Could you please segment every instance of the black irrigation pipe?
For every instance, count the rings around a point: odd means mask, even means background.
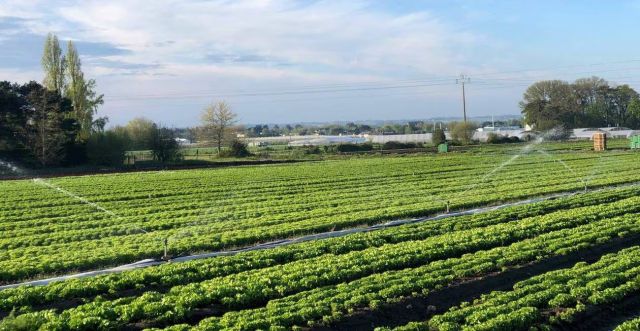
[[[325,239],[341,237],[352,234],[375,231],[405,225],[433,221],[455,217],[489,212],[511,207],[567,197],[616,188],[621,188],[639,186],[640,182],[632,182],[626,184],[603,186],[594,189],[565,192],[510,202],[497,205],[444,213],[433,216],[389,221],[384,223],[363,227],[358,227],[335,231],[325,232],[301,236],[295,238],[283,239],[232,250],[218,251],[179,257],[168,260],[156,259],[147,259],[111,268],[72,274],[0,286],[0,291],[21,286],[43,286],[53,282],[75,279],[93,277],[166,264],[183,262],[201,259],[225,256],[230,256],[245,252],[269,249],[311,241]]]

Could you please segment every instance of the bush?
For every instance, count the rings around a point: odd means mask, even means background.
[[[473,136],[476,128],[476,124],[471,122],[454,122],[450,124],[450,128],[452,139],[462,144],[471,144],[473,141]]]
[[[382,148],[386,150],[405,149],[418,148],[423,147],[419,144],[415,143],[404,143],[392,141],[390,141],[383,144]]]
[[[158,128],[154,125],[154,131],[152,132],[151,143],[151,148],[154,159],[162,163],[179,161],[182,157],[179,144],[176,140],[174,132],[170,129],[162,127]]]
[[[446,136],[444,130],[443,130],[440,128],[436,128],[432,135],[432,142],[434,146],[437,146],[441,144],[446,142]]]
[[[87,142],[87,156],[90,163],[95,165],[116,166],[122,166],[125,157],[126,147],[128,143],[126,136],[121,135],[113,131],[108,131],[103,133],[96,133],[90,136]]]
[[[319,146],[304,146],[304,153],[308,155],[315,154],[321,154],[322,152]]]
[[[511,137],[503,135],[499,135],[495,133],[492,132],[487,135],[487,143],[492,144],[514,143],[520,142],[520,139],[516,136],[511,136]]]
[[[222,156],[229,157],[245,157],[252,156],[247,147],[247,144],[237,139],[235,139],[231,141],[231,142],[228,149],[222,151],[220,155]]]
[[[373,150],[373,146],[371,143],[357,144],[347,143],[343,143],[345,144],[340,144],[335,147],[335,150],[342,153],[347,152],[370,151]]]

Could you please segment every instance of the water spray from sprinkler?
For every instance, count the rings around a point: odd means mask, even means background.
[[[573,168],[568,165],[565,161],[559,158],[557,158],[553,156],[547,152],[543,150],[538,150],[538,152],[550,158],[554,161],[559,163],[573,174],[584,186],[584,192],[588,192],[588,185],[584,178],[579,176],[578,175]]]
[[[467,189],[463,191],[458,193],[454,198],[461,196],[463,196],[483,183],[488,179],[507,166],[511,164],[523,155],[528,154],[534,150],[534,147],[541,144],[547,139],[556,135],[562,130],[562,127],[555,127],[541,134],[533,140],[528,143],[520,150],[518,154],[514,155],[510,158],[497,166],[483,176],[475,183],[469,185]]]
[[[98,210],[108,214],[109,215],[115,217],[120,217],[113,212],[101,206],[96,203],[90,201],[83,197],[66,190],[45,180],[41,178],[34,178],[32,181],[37,184],[42,185],[57,191],[66,195],[82,202],[83,203],[91,206]]]
[[[2,167],[7,169],[17,175],[20,175],[24,173],[24,171],[20,168],[13,164],[7,161],[4,161],[0,160],[0,167]]]
[[[599,154],[598,162],[589,175],[586,179],[585,182],[588,183],[592,180],[601,169],[603,158],[602,154]]]

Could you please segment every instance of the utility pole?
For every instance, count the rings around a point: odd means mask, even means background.
[[[462,92],[463,112],[464,122],[466,123],[467,122],[466,109],[466,104],[465,87],[465,83],[466,83],[470,82],[470,78],[467,76],[463,74],[461,74],[459,78],[455,80],[457,84],[461,84],[462,88]]]

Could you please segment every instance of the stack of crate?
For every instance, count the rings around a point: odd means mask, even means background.
[[[633,149],[640,149],[640,135],[634,135],[629,139],[631,140],[630,144],[630,148]]]
[[[606,133],[602,132],[597,132],[593,134],[592,138],[594,145],[594,151],[602,151],[606,150]]]

